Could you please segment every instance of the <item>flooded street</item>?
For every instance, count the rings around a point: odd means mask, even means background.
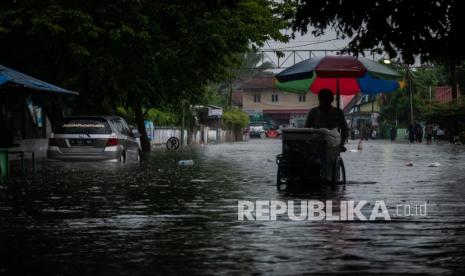
[[[276,191],[276,170],[275,155],[281,152],[281,140],[252,140],[247,143],[210,145],[176,152],[154,151],[142,164],[76,163],[42,162],[36,174],[23,179],[15,178],[6,185],[0,185],[0,275],[150,275],[171,273],[180,274],[257,274],[276,275],[310,273],[427,274],[459,274],[465,271],[465,147],[449,145],[414,145],[381,141],[365,142],[363,151],[343,153],[348,179],[348,184],[335,190],[295,195]],[[390,212],[395,212],[397,204],[420,202],[427,203],[427,215],[395,218],[382,222],[292,221],[285,217],[276,221],[238,221],[237,206],[239,200],[309,200],[384,200]],[[194,159],[194,167],[179,167],[177,162],[182,159]],[[348,149],[356,149],[356,142],[350,142]],[[412,161],[415,166],[407,167],[406,161]],[[428,167],[433,162],[441,163],[436,167]]]

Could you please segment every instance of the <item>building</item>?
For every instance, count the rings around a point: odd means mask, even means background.
[[[440,87],[436,87],[435,94],[435,100],[440,103],[446,103],[452,101],[452,87],[448,86],[438,86]],[[457,90],[457,96],[458,98],[461,94],[459,87]]]
[[[241,82],[236,90],[233,94],[235,99],[234,103],[240,106],[244,112],[248,113],[251,117],[251,121],[266,121],[276,126],[281,125],[302,126],[305,122],[306,116],[309,110],[318,105],[318,101],[317,96],[310,92],[303,94],[289,93],[276,89],[273,84],[274,77],[258,77]]]
[[[223,114],[223,108],[219,107],[220,106],[209,105],[205,106],[201,105],[194,106],[194,108],[196,112],[198,123],[212,128],[220,128],[222,127],[221,123],[221,119]]]
[[[347,119],[349,127],[354,128],[358,128],[362,125],[366,125],[367,124],[371,127],[375,127],[375,128],[379,126],[377,118],[379,117],[380,107],[377,100],[375,95],[368,95],[358,94],[349,101],[345,106],[343,110]]]
[[[69,96],[78,95],[78,93],[64,89],[11,69],[0,64],[0,148],[9,148],[16,151],[34,151],[40,155],[45,155],[45,150],[47,146],[47,140],[52,130],[52,125],[49,118],[52,109],[51,104],[63,101],[62,97]]]

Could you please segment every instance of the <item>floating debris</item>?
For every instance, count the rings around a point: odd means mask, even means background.
[[[202,183],[213,182],[213,180],[205,179],[193,179],[189,182],[194,183]]]
[[[413,167],[414,165],[412,161],[407,161],[406,164],[406,166]]]
[[[441,166],[441,164],[437,162],[434,162],[430,164],[429,163],[428,167],[437,167]]]
[[[192,166],[194,165],[194,161],[192,160],[180,160],[178,163],[179,166]]]

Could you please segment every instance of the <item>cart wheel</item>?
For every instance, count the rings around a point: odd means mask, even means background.
[[[335,162],[335,167],[333,171],[332,183],[335,184],[341,184],[345,185],[346,183],[346,175],[344,163],[341,157],[337,157],[336,161]]]
[[[281,175],[281,170],[278,166],[277,175],[277,190],[280,191],[281,191],[282,182]]]

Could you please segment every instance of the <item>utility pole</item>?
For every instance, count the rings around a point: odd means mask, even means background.
[[[230,69],[229,72],[229,94],[228,105],[231,110],[232,107],[232,96],[233,92],[232,75],[232,69]]]
[[[413,126],[415,120],[414,119],[413,101],[413,96],[412,81],[411,74],[410,70],[407,65],[405,65],[405,69],[406,71],[408,84],[410,97],[410,121]]]
[[[185,129],[185,120],[186,110],[185,112],[186,104],[188,103],[184,98],[181,102],[182,112],[181,130],[181,132],[180,143],[182,147],[184,144],[184,134],[186,130]]]
[[[412,75],[410,70],[407,64],[403,64],[405,65],[403,66],[405,70],[407,79],[407,84],[409,89],[410,105],[410,122],[413,126],[415,120],[414,118],[413,99],[413,94],[412,79]],[[390,60],[386,59],[384,61],[385,64],[390,64],[391,62]],[[396,64],[400,66],[398,67],[402,67],[402,65],[398,63]],[[396,114],[396,124],[397,122],[397,112]],[[431,86],[430,88],[430,96],[431,94]]]
[[[185,123],[185,114],[184,105],[184,101],[182,101],[182,117],[181,128],[181,132],[180,143],[182,147],[184,144],[184,139]]]
[[[229,94],[229,102],[228,104],[230,109],[232,106],[232,93],[233,95],[232,82],[231,78],[230,76]]]

